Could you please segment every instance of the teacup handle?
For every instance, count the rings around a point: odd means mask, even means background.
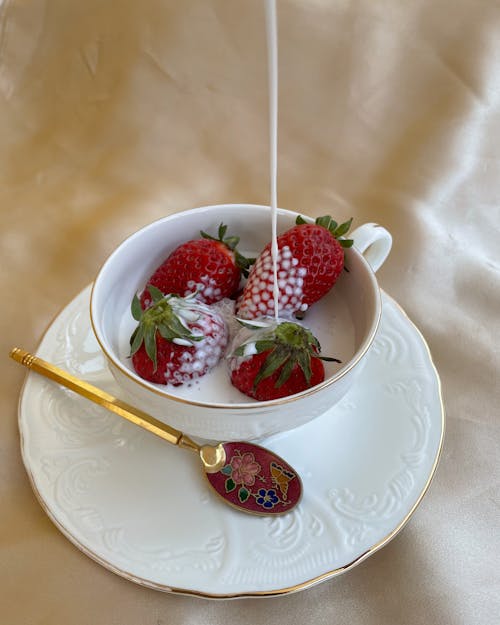
[[[388,256],[392,246],[392,237],[388,230],[381,226],[375,223],[366,223],[357,228],[349,235],[354,241],[354,245],[369,263],[375,273],[380,268]]]

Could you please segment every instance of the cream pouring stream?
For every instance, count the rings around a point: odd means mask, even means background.
[[[270,198],[272,233],[271,252],[273,264],[273,288],[274,310],[275,319],[278,320],[279,314],[279,290],[277,270],[278,255],[277,236],[277,153],[278,119],[278,66],[277,33],[276,0],[266,0],[266,27],[268,58],[269,112],[269,141],[270,163]]]

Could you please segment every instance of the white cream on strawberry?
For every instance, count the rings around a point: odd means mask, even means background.
[[[208,275],[204,275],[198,283],[192,280],[188,281],[187,284],[191,294],[197,293],[205,300],[209,300],[215,297],[219,297],[221,293],[221,289],[216,286],[217,284],[216,280]]]
[[[299,260],[294,258],[289,246],[285,246],[280,250],[279,248],[276,255],[277,265],[277,282],[280,294],[281,307],[278,311],[279,316],[289,317],[298,310],[303,312],[307,310],[307,304],[302,303],[304,280],[307,274],[307,268],[299,266]],[[258,259],[250,273],[247,286],[252,295],[250,299],[242,301],[237,314],[243,318],[252,318],[256,316],[275,316],[275,308],[276,304],[273,297],[274,284],[268,280],[273,271],[273,262],[271,249],[264,252]]]
[[[275,329],[279,322],[273,315],[269,315],[258,320],[259,323],[253,328],[239,324],[239,328],[235,335],[232,336],[227,352],[228,356],[228,366],[230,371],[237,369],[240,365],[242,361],[258,353],[256,342],[266,337],[271,330]],[[241,347],[244,353],[240,356],[234,356],[235,350]]]
[[[231,299],[227,298],[223,298],[223,299],[211,305],[211,308],[215,310],[225,321],[228,332],[229,337],[234,336],[241,326],[238,322],[235,316],[235,301]]]
[[[195,349],[189,352],[185,352],[182,356],[182,364],[178,371],[172,375],[178,382],[183,383],[203,374],[217,365],[227,346],[228,340],[228,330],[223,318],[214,310],[207,306],[200,304],[200,315],[196,320],[191,322],[188,326],[194,336],[205,337],[200,341],[194,341],[189,344]]]

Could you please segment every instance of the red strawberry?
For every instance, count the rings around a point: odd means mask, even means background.
[[[181,298],[175,295],[164,296],[157,288],[149,286],[149,292],[152,299],[152,305],[143,311],[138,297],[134,296],[132,304],[132,315],[139,323],[131,338],[131,354],[134,367],[140,377],[155,383],[177,385],[202,376],[217,364],[226,347],[228,338],[226,325],[221,316],[206,305],[192,298]]]
[[[293,322],[282,322],[257,331],[257,336],[238,346],[233,352],[230,359],[231,379],[232,384],[247,395],[261,401],[276,399],[295,394],[321,383],[325,376],[322,360],[341,362],[336,359],[320,356],[320,346],[318,341],[309,330]]]
[[[337,280],[344,266],[344,248],[352,246],[353,240],[339,238],[348,233],[352,220],[339,225],[328,216],[317,218],[315,224],[306,223],[301,217],[297,218],[296,225],[277,238],[278,250],[278,258],[279,314],[287,313],[303,312],[327,293]],[[243,319],[250,319],[268,315],[274,315],[273,284],[273,267],[270,242],[257,259],[251,271],[246,285],[237,305],[236,314]]]
[[[203,238],[189,241],[176,248],[170,255],[155,271],[146,284],[156,286],[163,294],[176,294],[180,296],[185,296],[196,292],[199,300],[207,304],[211,304],[224,298],[232,296],[238,289],[242,273],[247,276],[249,267],[254,260],[243,257],[236,249],[240,237],[226,237],[227,226],[221,224],[218,231],[218,238],[212,237],[204,232],[200,233]],[[143,309],[152,302],[147,289],[141,295],[141,302]]]

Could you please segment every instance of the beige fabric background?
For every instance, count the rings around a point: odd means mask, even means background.
[[[330,212],[342,219],[354,216],[356,224],[376,220],[391,230],[395,239],[392,255],[379,275],[381,286],[397,299],[426,336],[442,378],[448,421],[443,457],[433,486],[407,527],[393,542],[351,572],[302,593],[274,599],[218,602],[168,595],[140,587],[105,570],[78,551],[48,520],[33,496],[20,457],[15,407],[25,372],[6,357],[13,343],[33,350],[50,320],[94,275],[114,246],[137,228],[168,213],[210,203],[268,202],[267,85],[263,6],[260,0],[86,0],[0,0],[0,166],[2,327],[0,465],[0,611],[3,624],[165,624],[169,623],[414,624],[487,625],[500,622],[499,552],[500,256],[500,5],[494,0],[279,0],[280,86],[279,205],[314,215]]]

